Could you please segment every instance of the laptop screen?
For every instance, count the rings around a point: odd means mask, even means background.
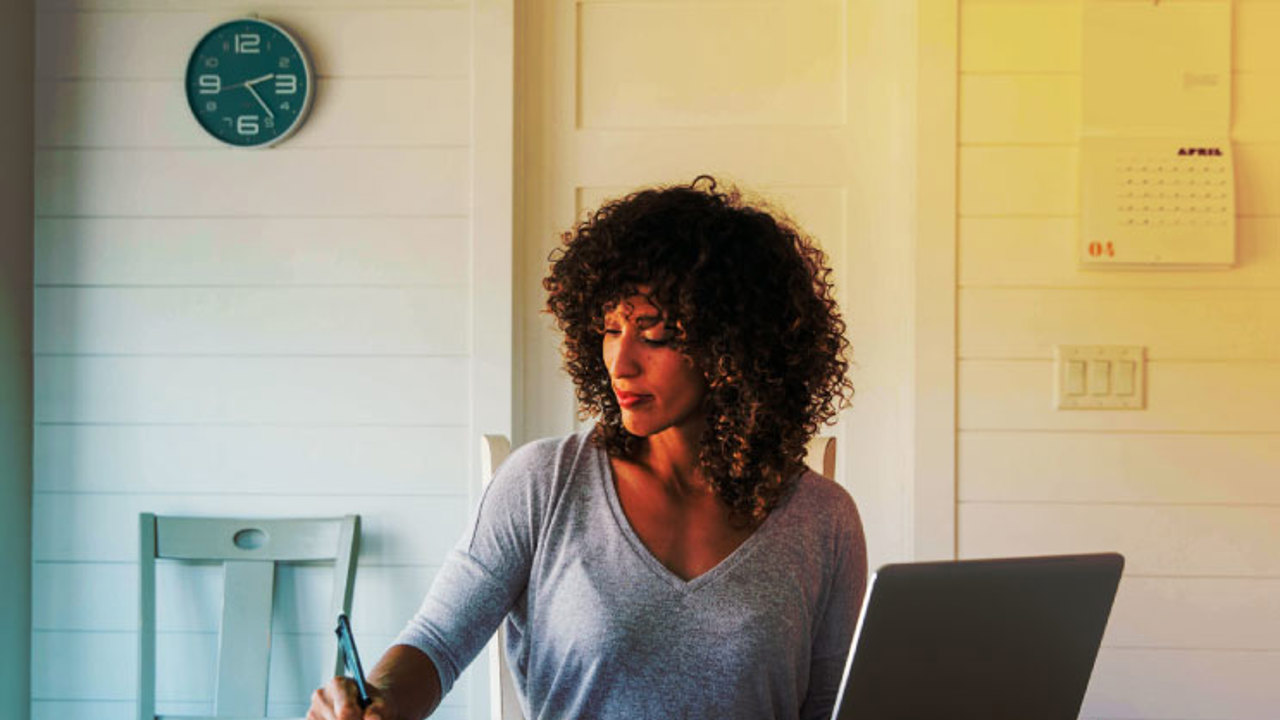
[[[934,718],[953,720],[1073,720],[1077,718],[1125,562],[1119,553],[886,565],[873,575],[855,634],[832,720],[895,720]]]

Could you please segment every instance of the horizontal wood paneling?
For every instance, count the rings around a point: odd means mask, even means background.
[[[1104,649],[1099,655],[1081,713],[1081,718],[1118,719],[1147,718],[1159,720],[1274,720],[1274,708],[1280,707],[1280,686],[1274,680],[1280,676],[1280,652],[1262,652],[1219,650],[1185,651]]]
[[[1077,264],[1077,251],[1079,224],[1076,217],[992,217],[961,217],[957,223],[957,279],[959,287],[988,286],[1016,286],[1025,287],[1093,284],[1100,278],[1116,278],[1117,273],[1081,272]],[[1127,277],[1117,282],[1127,287]],[[1141,273],[1142,277],[1153,277],[1152,273]]]
[[[39,285],[366,285],[405,284],[461,286],[469,262],[467,218],[256,218],[228,217],[224,218],[45,218],[36,220],[35,282]]]
[[[469,210],[469,160],[466,148],[401,148],[291,149],[286,146],[266,152],[232,152],[223,148],[204,150],[45,150],[36,152],[36,216],[232,216],[463,215]]]
[[[1075,143],[1080,136],[1081,106],[1081,76],[1077,73],[1037,73],[1008,72],[995,74],[971,73],[961,75],[959,128],[961,144],[978,144]],[[1280,140],[1280,104],[1269,91],[1280,79],[1280,67],[1258,72],[1235,72],[1232,77],[1233,88],[1232,139],[1238,142],[1266,142]]]
[[[315,99],[305,124],[288,142],[288,147],[465,145],[469,140],[469,84],[465,78],[377,78],[326,78],[317,83]],[[171,79],[157,80],[74,80],[38,82],[36,89],[36,116],[46,120],[36,125],[37,147],[73,147],[224,148],[199,126],[188,107],[183,85]]]
[[[465,427],[342,427],[94,425],[37,425],[34,432],[35,490],[44,492],[183,493],[206,494],[211,487],[232,494],[286,494],[297,489],[301,477],[309,495],[347,495],[357,488],[362,495],[403,494],[453,494],[464,486],[468,463],[464,453],[467,443]]]
[[[1071,215],[1078,211],[1078,152],[1074,146],[967,146],[958,150],[959,183],[957,188],[959,211],[962,216]]]
[[[143,512],[174,515],[245,517],[335,517],[354,512],[362,516],[360,560],[384,564],[439,564],[462,535],[470,514],[466,494],[451,496],[365,497],[357,493],[346,496],[309,496],[302,492],[294,495],[113,495],[36,493],[33,500],[33,557],[36,562],[124,562],[137,561],[138,515]],[[300,500],[305,500],[305,511],[298,511]]]
[[[1233,720],[1272,718],[1280,698],[1274,679],[1280,672],[1280,417],[1280,144],[1280,108],[1269,89],[1280,76],[1280,4],[1270,0],[1223,0],[1233,11],[1232,136],[1236,168],[1236,263],[1231,269],[1082,271],[1078,264],[1078,143],[1081,132],[1083,17],[1090,0],[966,0],[960,4],[958,296],[958,548],[965,557],[1121,550],[1129,559],[1081,717],[1111,720]],[[1054,410],[1052,351],[1059,344],[1143,345],[1148,350],[1147,408],[1138,412]]]
[[[1053,404],[1053,361],[998,361],[976,360],[959,362],[959,425],[961,430],[995,430],[1018,429],[1111,431],[1119,430],[1231,433],[1280,433],[1280,362],[1149,362],[1147,368],[1147,409],[1142,412],[1104,411],[1055,411]]]
[[[352,618],[369,666],[416,609],[435,571],[467,525],[471,500],[466,408],[471,404],[472,106],[489,91],[472,77],[473,3],[452,0],[287,0],[256,11],[293,29],[308,48],[318,76],[309,122],[287,144],[269,151],[238,151],[218,145],[197,128],[186,106],[181,81],[191,49],[206,30],[247,10],[226,0],[38,0],[36,121],[37,371],[34,534],[35,590],[34,718],[133,718],[136,658],[138,513],[277,516],[362,514],[363,529]],[[221,582],[216,568],[160,564],[161,713],[210,711]],[[333,642],[328,608],[330,568],[312,566],[278,571],[269,713],[301,717],[311,691],[330,674]],[[466,680],[436,715],[461,720],[479,684]]]
[[[1248,216],[1280,216],[1280,144],[1237,144],[1235,146],[1235,186],[1237,215]]]
[[[136,562],[116,563],[38,562],[33,566],[33,589],[47,600],[35,606],[31,625],[38,631],[82,632],[136,632],[138,628],[138,575]],[[353,595],[351,621],[363,639],[365,634],[395,636],[415,612],[439,568],[427,565],[377,565],[375,559],[361,561]],[[162,633],[217,633],[221,621],[222,572],[219,564],[161,562],[156,565],[156,629]],[[328,613],[333,570],[331,565],[282,564],[277,567],[273,632],[280,634],[331,632],[334,620]],[[84,597],[94,597],[95,603],[84,602]]]
[[[1137,288],[1045,289],[997,289],[977,288],[960,290],[958,301],[960,338],[959,353],[961,358],[1052,358],[1054,345],[1088,344],[1139,345],[1147,347],[1147,359],[1210,360],[1280,360],[1280,289],[1210,290]]]
[[[33,636],[32,695],[36,698],[53,697],[70,700],[133,700],[136,695],[136,669],[137,639],[135,633],[70,633],[37,631]],[[217,672],[217,633],[162,633],[157,635],[156,702],[192,704],[212,703]],[[306,705],[312,691],[332,676],[335,642],[331,632],[300,634],[272,634],[268,684],[268,703],[275,705]],[[370,666],[384,653],[395,637],[361,632],[358,641]],[[446,700],[453,706],[466,699],[461,692]],[[101,670],[110,665],[111,672]]]
[[[1081,65],[1081,5],[1079,0],[1064,2],[1026,2],[1022,0],[966,1],[960,3],[959,67],[962,73],[1037,72],[1079,72]]]
[[[1280,482],[1276,482],[1280,461],[1280,434],[1244,435],[1213,434],[1209,435],[1083,432],[968,431],[960,433],[958,451],[959,476],[958,497],[964,501],[1073,502],[1119,502],[1241,504],[1259,503],[1280,505]]]
[[[1115,601],[1103,645],[1109,647],[1127,647],[1131,649],[1177,648],[1188,649],[1229,648],[1243,650],[1280,650],[1280,579],[1136,577],[1130,576],[1123,579]]]
[[[1280,519],[1280,506],[1227,507],[1223,506],[1156,506],[1077,504],[961,503],[959,507],[958,538],[959,555],[966,558],[1118,551],[1126,556],[1125,572],[1130,575],[1182,575],[1191,576],[1280,578]]]
[[[322,77],[392,76],[397,77],[467,77],[469,66],[469,12],[463,7],[366,9],[350,7],[330,10],[295,8],[280,18],[307,49],[315,72]],[[210,11],[206,2],[202,8],[184,11],[36,13],[36,72],[38,78],[181,79],[189,56],[198,40],[217,24],[244,15],[244,6],[229,7],[224,11]]]
[[[1238,142],[1263,142],[1280,140],[1280,106],[1271,90],[1280,80],[1280,67],[1274,71],[1236,73],[1233,77],[1232,139]]]
[[[122,11],[161,10],[208,11],[212,8],[225,8],[229,14],[243,11],[243,6],[236,0],[35,0],[37,9],[50,12],[76,10]],[[466,6],[464,0],[272,0],[271,7],[293,11],[299,9],[328,9],[349,10],[361,6],[376,10],[392,8],[454,8]]]
[[[120,700],[135,699],[138,658],[136,633],[78,633],[37,631],[32,634],[32,699],[89,699]],[[161,682],[158,675],[157,690],[168,700],[175,695],[172,682]],[[157,667],[165,667],[165,662],[172,662],[177,658],[161,656],[160,648],[169,644],[157,638]],[[191,682],[202,682],[189,673],[185,673]],[[203,683],[211,683],[213,676],[211,672]],[[216,636],[212,643],[206,643],[216,648]]]
[[[677,126],[832,125],[844,123],[845,82],[844,2],[833,0],[807,3],[603,3],[578,6],[578,115],[581,126],[603,128],[648,128]]]
[[[444,288],[42,288],[35,290],[35,352],[39,354],[142,354],[161,353],[215,355],[321,354],[326,355],[460,355],[468,352],[469,294],[466,287]]]
[[[137,720],[136,704],[132,701],[71,701],[37,700],[31,703],[31,720],[64,720],[68,718],[92,718],[96,720]],[[296,704],[268,704],[267,717],[303,717],[309,706]],[[157,704],[157,711],[162,714],[183,715],[195,715],[212,709],[203,705],[198,706],[170,703]],[[469,718],[468,709],[465,705],[441,705],[432,716],[433,720],[463,720]]]
[[[1147,270],[1081,270],[1077,261],[1078,225],[1075,217],[985,217],[960,219],[958,227],[959,281],[962,287],[991,286],[1035,287],[1140,288],[1179,287],[1239,289],[1260,287],[1280,288],[1280,218],[1238,218],[1236,234],[1237,264],[1232,268],[1166,272],[1154,272]]]
[[[462,426],[467,422],[463,412],[469,391],[467,358],[315,358],[87,357],[45,356],[35,360],[34,391],[37,423],[75,423],[348,424],[412,424]]]
[[[1081,107],[1081,81],[1078,75],[1054,74],[970,74],[959,77],[959,140],[961,144],[991,144],[996,143],[1023,144],[1034,143],[1069,144],[1078,141]]]
[[[1075,143],[1080,136],[1081,104],[1081,78],[1079,74],[1045,73],[970,74],[960,77],[960,98],[959,132],[961,144],[996,144]],[[1273,142],[1280,139],[1280,104],[1269,90],[1280,80],[1280,68],[1261,72],[1235,72],[1232,77],[1233,88],[1232,139],[1237,142]]]

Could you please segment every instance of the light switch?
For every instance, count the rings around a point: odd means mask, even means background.
[[[1111,362],[1104,360],[1092,360],[1088,362],[1087,381],[1090,396],[1104,396],[1110,393],[1110,378]]]
[[[1075,346],[1055,345],[1055,405],[1060,410],[1141,409],[1145,408],[1145,348],[1141,346]]]
[[[1067,361],[1066,394],[1076,396],[1085,394],[1086,388],[1086,361],[1078,360]]]
[[[1134,392],[1135,363],[1131,361],[1119,361],[1116,368],[1115,394],[1119,396],[1131,396]]]

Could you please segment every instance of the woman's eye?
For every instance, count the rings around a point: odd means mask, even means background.
[[[603,334],[608,335],[617,335],[621,333],[621,329],[610,328],[606,328],[603,330]]]
[[[657,347],[666,346],[670,340],[670,336],[665,336],[661,337],[644,337],[643,339],[646,344]]]

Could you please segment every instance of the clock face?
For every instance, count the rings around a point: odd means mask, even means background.
[[[215,138],[231,145],[243,147],[264,147],[282,141],[301,125],[310,106],[313,89],[310,67],[301,45],[278,25],[259,19],[239,19],[219,25],[205,35],[197,45],[188,62],[185,84],[188,103],[199,124]]]

